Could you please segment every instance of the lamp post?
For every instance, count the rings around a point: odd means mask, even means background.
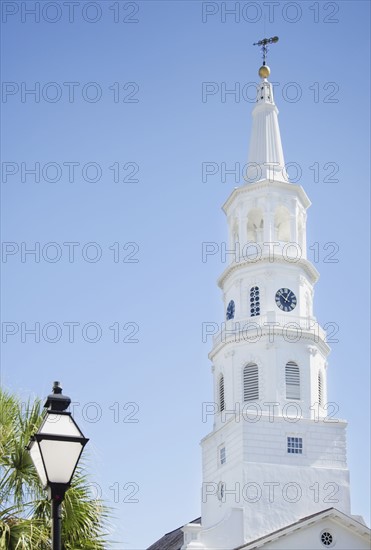
[[[52,518],[52,550],[61,550],[61,504],[70,485],[84,447],[88,441],[84,436],[70,413],[66,411],[71,402],[70,398],[62,394],[62,389],[59,382],[53,382],[53,393],[48,396],[44,406],[47,409],[42,423],[37,433],[32,436],[27,448],[44,488],[48,490],[48,497],[51,502]]]

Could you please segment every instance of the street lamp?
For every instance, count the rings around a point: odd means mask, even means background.
[[[40,428],[31,438],[27,448],[44,488],[48,490],[48,497],[51,502],[52,516],[52,550],[61,550],[61,504],[70,485],[84,447],[88,441],[84,436],[74,420],[70,412],[65,412],[71,402],[70,398],[62,394],[62,389],[59,382],[53,382],[53,393],[49,395],[44,406],[47,410]]]

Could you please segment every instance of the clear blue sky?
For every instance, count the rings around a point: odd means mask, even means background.
[[[340,328],[329,359],[329,399],[339,404],[339,417],[349,420],[348,447],[353,513],[369,517],[368,487],[369,413],[368,237],[369,233],[369,2],[281,2],[275,9],[267,3],[233,2],[166,1],[77,3],[73,14],[64,2],[51,2],[38,21],[26,13],[36,2],[3,2],[2,78],[5,85],[2,101],[3,165],[1,223],[7,255],[2,257],[2,322],[9,334],[2,346],[1,384],[23,396],[48,394],[53,380],[61,380],[66,393],[76,402],[75,416],[90,440],[87,452],[93,477],[116,514],[114,540],[122,541],[119,549],[143,549],[164,533],[200,515],[201,456],[198,442],[212,427],[201,420],[201,402],[212,400],[212,379],[208,357],[211,342],[202,343],[202,322],[223,320],[222,300],[215,281],[224,268],[219,255],[201,262],[201,242],[226,240],[226,222],[220,207],[236,184],[233,174],[224,182],[218,174],[202,182],[202,162],[226,163],[227,168],[246,162],[251,120],[251,86],[256,80],[261,56],[252,43],[264,36],[278,35],[281,41],[270,50],[271,81],[277,82],[275,94],[286,161],[298,163],[302,169],[301,183],[312,201],[308,221],[308,244],[320,243],[316,266],[322,276],[316,287],[315,312],[321,323],[335,322]],[[329,242],[337,243],[339,263],[324,262]],[[202,98],[202,82],[214,82],[216,94]],[[24,330],[40,322],[40,343]],[[40,162],[40,182],[24,170]],[[40,262],[31,255],[21,255],[40,242]],[[237,85],[242,93],[221,97],[222,86],[231,89]],[[25,91],[40,83],[40,101]],[[120,163],[120,179],[140,180],[115,182],[115,163]],[[117,325],[122,339],[140,341],[115,343]],[[137,502],[126,502],[138,487]],[[222,12],[236,4],[237,15]]]

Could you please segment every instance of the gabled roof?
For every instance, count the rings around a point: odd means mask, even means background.
[[[370,529],[363,523],[359,521],[359,516],[350,516],[345,514],[334,508],[329,508],[319,512],[306,516],[295,522],[284,527],[236,548],[233,550],[254,550],[263,547],[266,543],[274,541],[291,533],[327,518],[336,520],[345,526],[351,529],[360,536],[366,537],[370,537]],[[184,526],[180,527],[166,534],[146,550],[180,550],[184,542],[184,534],[182,530]],[[201,524],[201,516],[190,522],[192,524]]]
[[[290,533],[306,526],[320,521],[325,518],[333,518],[338,520],[355,531],[360,535],[366,536],[370,536],[370,529],[365,524],[361,523],[352,516],[347,515],[334,508],[329,508],[302,518],[296,522],[272,532],[264,536],[249,542],[234,549],[235,550],[253,550],[264,546],[266,543],[274,541]]]
[[[166,534],[148,548],[147,550],[180,550],[180,549],[184,542],[184,534],[182,528],[185,526],[183,525],[178,528]],[[188,523],[201,524],[201,518],[199,517]]]

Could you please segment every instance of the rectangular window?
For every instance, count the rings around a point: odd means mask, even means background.
[[[287,437],[287,453],[294,454],[302,454],[303,452],[303,445],[302,438],[300,437]]]
[[[226,450],[224,446],[219,449],[219,456],[220,464],[222,465],[226,463]]]

